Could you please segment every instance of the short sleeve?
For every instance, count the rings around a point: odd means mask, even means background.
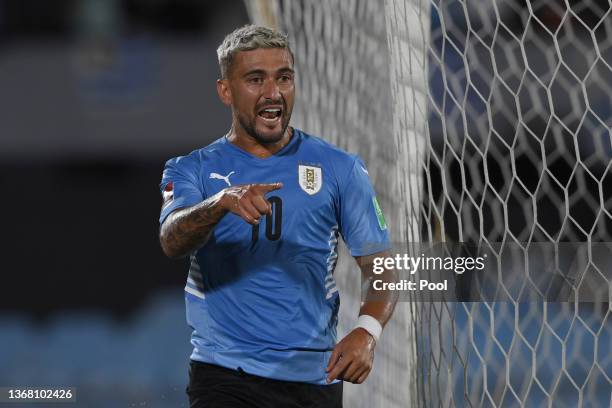
[[[340,181],[340,230],[345,242],[349,248],[351,255],[356,256],[365,256],[390,249],[389,236],[385,219],[373,188],[366,168],[360,158],[356,157],[346,179]]]
[[[204,200],[206,196],[201,185],[198,181],[198,175],[199,169],[196,163],[189,157],[182,157],[169,160],[166,164],[163,173],[160,188],[163,202],[159,221],[161,225],[170,213],[178,209],[192,206]]]

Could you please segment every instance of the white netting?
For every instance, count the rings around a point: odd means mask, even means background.
[[[609,406],[612,400],[612,325],[608,296],[611,279],[612,191],[612,7],[609,1],[429,0],[302,0],[272,0],[276,24],[291,35],[295,52],[299,86],[294,124],[364,157],[397,242],[437,241],[466,242],[492,247],[496,256],[492,272],[507,295],[505,302],[402,303],[379,344],[375,372],[365,385],[347,387],[345,401],[348,407],[455,406]],[[545,257],[534,264],[530,252],[537,244],[553,260],[557,299],[519,299],[523,284],[536,282]],[[343,304],[342,328],[351,327],[358,307],[359,289],[354,269],[347,260],[338,274]],[[524,279],[505,280],[503,276],[518,262]],[[506,248],[512,249],[513,259],[506,259]]]

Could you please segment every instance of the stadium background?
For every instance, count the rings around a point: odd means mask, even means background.
[[[226,32],[248,21],[242,1],[98,0],[55,1],[52,5],[34,1],[0,0],[0,163],[2,171],[4,230],[2,246],[4,281],[0,288],[0,385],[75,385],[82,406],[183,406],[189,331],[185,325],[182,297],[186,263],[165,260],[157,243],[157,217],[160,201],[157,185],[164,160],[206,144],[226,132],[229,115],[215,97],[214,82],[217,76],[215,48]],[[580,151],[596,158],[592,167],[609,164],[609,146],[590,143],[596,138],[580,137]],[[500,110],[494,127],[503,135],[513,133],[513,121],[503,117],[515,100],[501,96],[491,103]],[[594,111],[603,118],[611,118],[607,78],[600,89],[590,90]],[[460,78],[461,56],[450,51],[444,62],[446,75]],[[442,120],[429,117],[432,147],[443,140]],[[461,8],[449,8],[450,33],[463,30]],[[446,90],[434,88],[441,74],[433,68],[429,71],[432,98],[436,103]],[[455,111],[446,114],[448,134],[463,131]],[[571,172],[562,154],[552,169],[555,174],[566,179]],[[561,112],[573,112],[569,98],[555,98],[555,107]],[[545,8],[541,19],[554,27],[560,19],[552,10]],[[593,208],[577,205],[574,214],[588,222]],[[518,230],[525,224],[518,211],[510,211]],[[356,138],[343,140],[351,150],[360,149]],[[583,65],[578,48],[567,60]],[[455,324],[458,329],[466,327],[466,317],[458,314]],[[543,374],[550,377],[560,370],[553,363]],[[581,193],[585,202],[598,191],[585,190]],[[537,60],[537,50],[527,51],[526,59]],[[498,356],[490,365],[502,367],[504,357]],[[545,217],[541,223],[555,227],[555,219]],[[503,343],[512,338],[511,331],[497,338]],[[612,360],[606,358],[598,363],[608,368]],[[602,192],[611,192],[608,178]],[[593,350],[584,342],[584,356]],[[537,117],[528,125],[538,130]],[[432,33],[436,31],[436,18],[432,18]]]

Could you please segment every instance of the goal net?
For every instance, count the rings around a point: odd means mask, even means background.
[[[246,0],[252,21],[274,26],[289,34],[295,52],[298,89],[293,124],[363,157],[389,223],[393,239],[410,250],[423,242],[471,243],[492,253],[486,279],[493,279],[502,298],[471,298],[474,281],[460,284],[468,293],[461,301],[401,301],[377,348],[374,370],[364,386],[345,386],[345,404],[350,407],[462,406],[608,406],[612,401],[612,322],[609,291],[612,278],[612,131],[612,7],[608,1],[492,0],[475,1],[441,0]],[[342,298],[340,334],[353,326],[360,301],[360,285],[349,259],[338,266],[336,277]]]

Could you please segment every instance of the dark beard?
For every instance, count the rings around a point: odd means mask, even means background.
[[[256,131],[255,126],[255,119],[249,122],[243,118],[239,115],[237,115],[238,121],[243,129],[247,132],[247,134],[253,138],[259,143],[263,145],[273,144],[279,142],[282,138],[285,133],[289,123],[288,119],[284,124],[281,131],[278,135],[266,136],[260,134]]]

